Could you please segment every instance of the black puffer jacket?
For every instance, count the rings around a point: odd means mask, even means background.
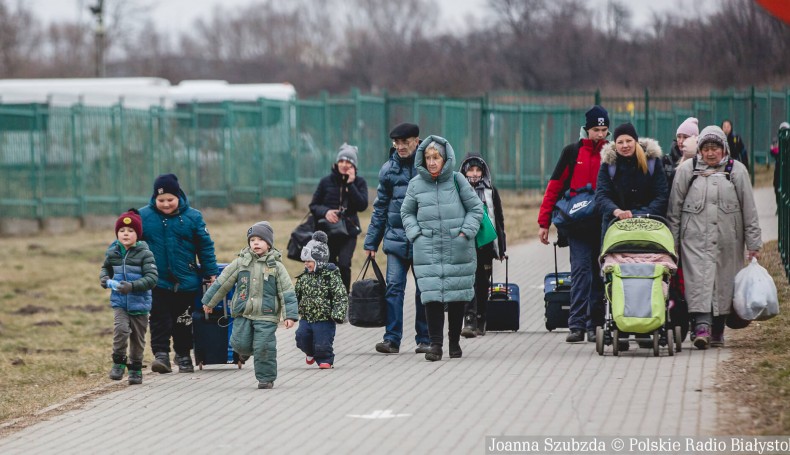
[[[339,209],[341,204],[341,190],[343,195],[342,205],[346,208],[345,213],[348,217],[347,224],[348,233],[360,234],[358,213],[365,210],[368,206],[368,191],[366,181],[361,176],[357,175],[352,183],[345,182],[344,177],[338,170],[336,165],[333,165],[331,173],[321,179],[314,193],[309,207],[316,221],[324,218],[329,210]]]

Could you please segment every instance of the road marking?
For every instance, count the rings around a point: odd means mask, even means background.
[[[387,419],[401,417],[408,417],[412,414],[393,414],[391,410],[375,410],[368,414],[364,415],[350,414],[346,416],[354,418],[373,419]]]

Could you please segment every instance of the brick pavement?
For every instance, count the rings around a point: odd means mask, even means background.
[[[372,349],[384,330],[340,326],[336,338],[336,369],[322,370],[304,364],[303,355],[295,347],[293,330],[278,330],[279,374],[274,390],[257,390],[251,363],[239,370],[232,366],[210,366],[193,374],[144,375],[145,384],[112,392],[88,402],[82,408],[67,412],[0,439],[0,454],[91,453],[182,453],[199,454],[295,451],[309,453],[483,453],[486,435],[710,435],[716,433],[717,393],[714,386],[716,365],[730,356],[728,348],[697,351],[686,341],[682,353],[654,358],[649,350],[635,348],[616,357],[596,355],[593,343],[565,344],[565,331],[547,332],[543,325],[542,282],[544,274],[553,270],[552,248],[531,242],[510,247],[510,278],[522,287],[521,331],[513,333],[490,333],[481,338],[462,340],[463,358],[430,363],[414,353],[413,335],[408,329],[399,355],[382,355]],[[774,194],[769,189],[756,194],[761,206]],[[568,269],[567,249],[560,249],[560,268]],[[412,311],[406,311],[406,327],[413,327]],[[504,268],[495,266],[497,278],[503,279]],[[777,222],[771,211],[764,222]]]

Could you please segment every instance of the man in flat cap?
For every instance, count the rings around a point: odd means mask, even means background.
[[[381,353],[394,354],[399,352],[403,331],[403,306],[408,270],[413,268],[412,245],[406,237],[400,214],[401,207],[409,182],[417,173],[414,163],[414,154],[420,143],[418,125],[410,123],[401,123],[393,128],[389,136],[393,140],[389,159],[381,168],[378,178],[377,196],[364,244],[365,253],[369,256],[374,256],[383,238],[383,251],[387,255],[386,294],[388,310],[386,331],[382,341],[376,344],[375,349]],[[425,309],[421,301],[419,288],[415,293],[415,331],[416,353],[427,353],[430,345]]]

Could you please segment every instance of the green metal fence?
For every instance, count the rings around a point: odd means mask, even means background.
[[[597,93],[493,93],[481,98],[458,99],[411,96],[371,96],[352,91],[350,95],[288,101],[260,100],[256,103],[191,104],[169,109],[154,107],[144,111],[118,106],[103,108],[83,106],[0,105],[0,218],[39,218],[112,214],[147,203],[152,182],[158,173],[175,172],[196,207],[224,207],[237,203],[255,204],[268,197],[291,198],[299,194],[311,194],[320,178],[328,173],[340,144],[347,142],[360,147],[359,171],[374,188],[380,166],[389,156],[388,130],[399,121],[418,122],[424,136],[432,133],[447,137],[461,158],[468,152],[482,153],[490,164],[498,188],[521,190],[544,188],[564,145],[577,139],[584,112],[596,101],[608,108],[613,126],[625,121],[634,122],[641,136],[655,137],[668,149],[677,127],[687,116],[697,116],[702,127],[730,117],[748,145],[753,160],[765,162],[772,134],[790,109],[790,91],[754,90],[715,92],[706,97],[665,97],[645,92],[633,97],[607,96]]]

